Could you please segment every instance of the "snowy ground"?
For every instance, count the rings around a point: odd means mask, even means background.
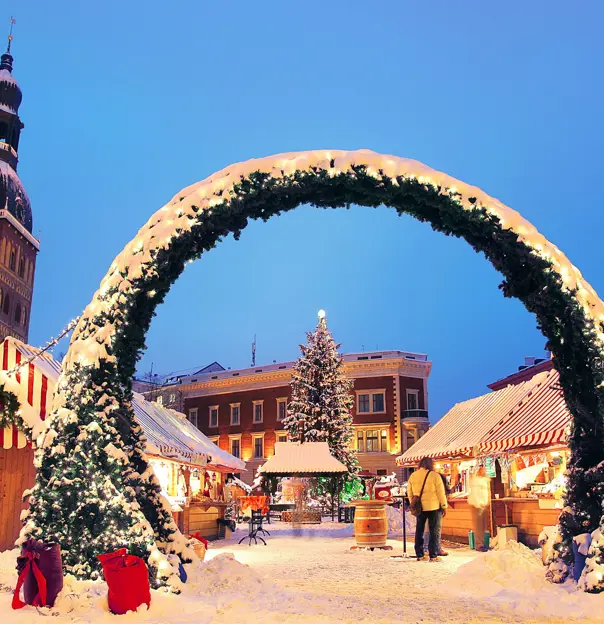
[[[249,622],[266,623],[388,622],[459,623],[514,623],[603,622],[604,595],[595,596],[574,591],[574,585],[552,586],[544,580],[540,558],[517,543],[504,550],[478,554],[463,548],[451,548],[449,556],[440,563],[418,563],[412,559],[392,559],[391,555],[402,554],[402,541],[392,540],[394,551],[350,551],[353,542],[351,526],[327,523],[297,529],[277,523],[266,526],[272,535],[266,538],[269,545],[237,545],[245,530],[236,531],[231,540],[212,543],[206,561],[195,570],[189,569],[191,579],[180,597],[153,592],[151,609],[120,617],[119,622],[220,624]],[[68,581],[53,611],[55,622],[102,622],[116,619],[107,611],[104,584]],[[34,608],[11,612],[9,588],[15,584],[14,552],[0,553],[0,612],[4,613],[3,624],[17,624],[38,621],[40,616]]]

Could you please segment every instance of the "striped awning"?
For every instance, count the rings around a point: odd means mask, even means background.
[[[481,454],[493,454],[520,448],[561,444],[566,443],[568,427],[571,419],[559,382],[559,373],[553,370],[546,373],[547,379],[535,389],[529,400],[522,403],[502,425],[492,430],[485,436],[480,445]]]
[[[498,437],[498,433],[522,407],[523,413],[527,414],[527,407],[533,402],[539,391],[549,381],[552,370],[535,375],[530,379],[455,405],[446,415],[396,461],[398,466],[415,465],[422,457],[443,458],[474,457],[483,453],[482,443],[487,439],[499,442],[502,449],[507,445],[505,437]]]

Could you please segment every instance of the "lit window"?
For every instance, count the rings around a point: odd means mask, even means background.
[[[232,439],[231,442],[231,454],[235,457],[240,458],[240,440],[238,439]]]
[[[366,431],[366,453],[375,452],[379,452],[378,441],[379,443],[378,436],[378,431],[374,430]]]
[[[235,426],[240,424],[240,404],[231,404],[231,425]]]
[[[156,402],[160,405],[163,405],[163,396],[161,395],[159,395]]]
[[[281,421],[285,419],[287,415],[287,399],[285,398],[279,398],[278,400],[277,398],[278,408],[278,420]]]
[[[262,437],[257,437],[255,438],[254,439],[254,457],[257,458],[264,458],[263,439]]]
[[[410,448],[415,442],[415,431],[411,429],[410,429],[406,431],[407,444],[407,448]]]
[[[381,449],[380,447],[381,452],[387,452],[388,450],[388,431],[384,429],[385,430],[381,430]]]
[[[263,404],[261,401],[257,401],[253,403],[254,415],[254,423],[259,423],[263,422]]]
[[[358,411],[361,413],[370,413],[370,394],[362,394],[358,396]]]
[[[196,427],[198,427],[198,408],[191,408],[189,409],[189,413],[188,420]]]
[[[218,406],[211,406],[209,409],[209,427],[214,428],[218,427],[218,410],[219,410]]]
[[[358,431],[357,434],[357,448],[358,452],[362,453],[365,452],[364,449],[365,448],[364,443],[364,436],[363,431]]]

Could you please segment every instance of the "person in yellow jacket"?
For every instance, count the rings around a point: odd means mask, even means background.
[[[438,549],[440,542],[440,529],[442,517],[446,514],[447,500],[443,481],[441,477],[434,469],[432,458],[425,457],[420,461],[419,468],[410,476],[407,487],[407,494],[410,501],[415,497],[421,497],[422,511],[417,518],[415,538],[415,551],[418,561],[423,561],[427,559],[424,548],[424,531],[426,522],[428,522],[429,530],[429,538],[428,549],[430,561],[440,561]]]

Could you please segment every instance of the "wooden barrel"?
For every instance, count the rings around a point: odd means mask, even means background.
[[[386,546],[388,527],[386,512],[386,504],[380,500],[359,500],[350,503],[355,506],[354,529],[357,546],[367,548],[382,547]]]

